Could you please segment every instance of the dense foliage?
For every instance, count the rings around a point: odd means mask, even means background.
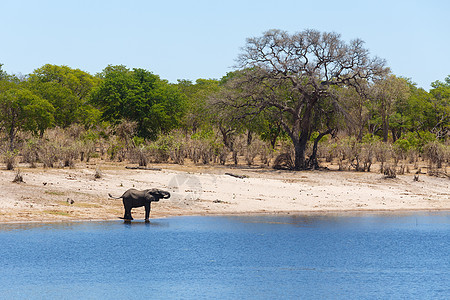
[[[91,92],[99,83],[99,79],[89,74],[78,69],[72,69],[66,66],[47,65],[37,69],[29,75],[26,81],[28,89],[49,102],[55,108],[53,125],[62,127],[66,127],[76,123],[82,123],[91,126],[98,122],[99,111],[88,103]]]
[[[184,112],[184,97],[178,90],[176,86],[170,84],[150,72],[143,69],[136,69],[130,70],[124,66],[108,66],[99,76],[102,80],[98,87],[91,92],[91,102],[99,107],[102,112],[102,120],[108,121],[114,124],[119,124],[122,120],[137,121],[137,134],[145,138],[156,139],[160,132],[166,133],[171,130],[180,126],[180,122]]]
[[[26,76],[17,76],[4,72],[0,63],[0,155],[6,161],[13,161],[19,156],[24,161],[32,164],[41,163],[45,166],[72,165],[75,159],[88,160],[93,157],[116,160],[129,159],[142,165],[152,162],[173,162],[183,164],[186,158],[195,163],[238,163],[243,160],[248,164],[260,163],[290,169],[318,168],[321,162],[335,161],[341,169],[369,170],[375,161],[381,164],[381,170],[388,164],[407,160],[416,164],[419,158],[432,160],[435,167],[445,166],[449,161],[450,91],[450,77],[433,82],[429,91],[417,87],[412,80],[395,76],[385,66],[381,59],[370,58],[360,39],[346,44],[335,34],[306,31],[293,35],[277,30],[270,30],[260,37],[249,39],[239,58],[239,68],[219,79],[180,80],[176,83],[170,83],[147,70],[108,65],[101,73],[93,75],[67,66],[45,65]]]

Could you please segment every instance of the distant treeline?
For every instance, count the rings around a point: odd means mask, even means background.
[[[270,30],[260,37],[249,39],[238,59],[239,67],[220,79],[180,80],[176,83],[170,83],[147,70],[108,65],[102,72],[94,75],[66,66],[46,65],[25,76],[17,76],[0,70],[0,156],[12,165],[18,158],[33,165],[40,163],[49,168],[56,165],[69,166],[77,160],[88,160],[93,157],[115,160],[131,160],[142,165],[152,162],[171,162],[183,164],[186,158],[196,163],[239,163],[254,164],[256,158],[258,163],[297,170],[319,168],[322,162],[337,160],[340,168],[368,171],[374,160],[383,163],[408,159],[413,162],[420,157],[431,159],[437,168],[449,162],[450,77],[431,83],[432,88],[428,92],[416,86],[411,79],[401,78],[392,74],[381,59],[369,57],[360,40],[344,43],[337,34],[309,30],[292,35],[280,30]]]

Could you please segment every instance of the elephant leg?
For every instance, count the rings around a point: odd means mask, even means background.
[[[132,216],[131,215],[131,207],[129,207],[126,205],[124,205],[124,211],[125,209],[124,215],[124,219],[127,220],[133,220]]]
[[[127,220],[133,220],[132,216],[131,215],[131,211],[125,211],[124,216],[123,220],[124,219]]]
[[[143,206],[145,206],[145,221],[148,222],[149,222],[149,219],[151,207],[150,203],[147,203]]]

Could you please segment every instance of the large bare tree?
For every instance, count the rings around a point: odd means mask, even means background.
[[[324,102],[329,103],[328,107],[333,107],[333,112],[337,112],[339,108],[339,100],[336,96],[336,87],[354,88],[358,89],[361,82],[365,84],[376,77],[385,75],[388,71],[384,60],[369,57],[369,51],[363,47],[364,42],[358,39],[354,40],[349,43],[342,41],[340,35],[336,33],[324,33],[314,30],[306,30],[298,33],[292,34],[279,30],[269,30],[259,37],[249,38],[238,59],[238,67],[241,71],[239,76],[235,76],[229,85],[233,91],[222,97],[219,104],[233,108],[237,118],[247,115],[257,114],[269,110],[279,118],[283,128],[292,140],[295,151],[294,169],[299,170],[309,167],[305,155],[306,146],[312,132],[319,128],[313,128],[318,125],[322,114],[325,119],[329,119],[329,108],[327,114],[323,114]],[[325,128],[326,132],[331,128]]]

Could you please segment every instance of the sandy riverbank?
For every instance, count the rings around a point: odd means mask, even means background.
[[[108,199],[108,193],[119,196],[129,188],[143,189],[156,187],[170,191],[173,196],[168,200],[162,200],[152,206],[151,218],[182,215],[234,214],[259,213],[274,213],[372,211],[443,210],[450,210],[450,180],[446,178],[431,177],[424,174],[419,176],[419,181],[413,181],[413,174],[401,175],[394,179],[386,179],[379,173],[346,172],[332,171],[314,171],[292,172],[263,169],[166,165],[157,166],[163,170],[135,170],[125,169],[125,165],[104,164],[98,165],[84,165],[71,169],[49,169],[20,167],[20,171],[24,178],[24,183],[12,183],[17,171],[0,170],[0,184],[3,192],[0,201],[0,222],[58,221],[63,220],[103,220],[116,219],[124,214],[121,200]],[[144,219],[144,208],[133,209],[133,218]],[[95,179],[96,168],[101,170],[102,178]],[[243,180],[226,174],[230,173],[246,176]]]

